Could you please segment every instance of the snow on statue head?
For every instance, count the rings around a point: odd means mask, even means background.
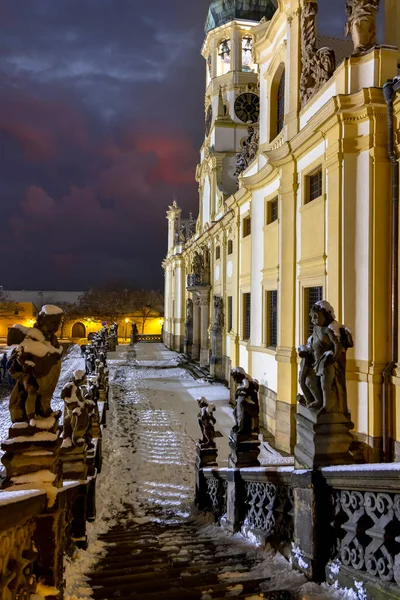
[[[10,398],[10,411],[12,422],[30,422],[37,425],[37,421],[41,419],[59,415],[52,412],[51,401],[60,376],[62,349],[55,334],[60,327],[63,311],[58,307],[51,305],[44,305],[38,315],[36,322],[31,330],[17,325],[11,331],[7,342],[19,345],[12,351],[10,372],[16,383]]]

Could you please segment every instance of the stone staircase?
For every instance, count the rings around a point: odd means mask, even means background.
[[[206,531],[201,534],[198,524],[194,521],[185,521],[178,523],[153,522],[140,525],[118,525],[99,538],[106,544],[106,553],[89,577],[89,582],[93,590],[93,597],[97,600],[125,600],[135,598],[150,600],[214,600],[230,597],[252,600],[259,598],[269,598],[279,600],[293,600],[298,597],[295,593],[288,591],[261,592],[262,584],[267,582],[266,578],[251,577],[251,570],[261,561],[261,557],[249,557],[248,549],[242,548],[227,538],[218,540]]]

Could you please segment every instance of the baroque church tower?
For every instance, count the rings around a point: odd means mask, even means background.
[[[205,27],[206,38],[202,50],[202,54],[206,62],[205,127],[205,138],[201,151],[201,160],[196,173],[200,196],[197,232],[201,233],[224,213],[224,201],[237,190],[236,165],[236,157],[249,137],[249,126],[257,131],[260,109],[260,104],[258,80],[258,67],[254,60],[253,47],[254,38],[252,31],[263,19],[270,20],[276,9],[276,0],[211,0]]]

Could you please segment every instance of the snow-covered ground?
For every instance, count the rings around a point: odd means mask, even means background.
[[[117,352],[109,355],[111,378],[111,398],[103,444],[104,452],[103,470],[97,480],[97,518],[95,524],[89,524],[89,549],[80,552],[66,568],[67,600],[81,600],[92,597],[86,576],[105,552],[105,546],[97,537],[125,519],[130,526],[149,522],[180,523],[190,520],[198,522],[199,536],[212,537],[217,545],[229,535],[220,527],[209,523],[203,515],[199,515],[193,504],[195,444],[199,434],[197,419],[198,407],[195,399],[203,395],[216,405],[217,426],[223,435],[218,441],[222,462],[228,453],[227,435],[233,423],[232,412],[228,405],[229,394],[225,386],[196,381],[185,371],[177,366],[177,354],[166,350],[161,344],[138,344],[136,351],[127,346],[119,347]],[[253,541],[237,534],[229,537],[232,544],[256,557],[252,571],[244,573],[240,564],[234,565],[224,574],[225,580],[236,579],[239,571],[243,578],[268,577],[263,590],[296,589],[302,597],[345,598],[358,598],[354,593],[307,583],[302,575],[291,570],[290,564],[282,557],[256,547]]]

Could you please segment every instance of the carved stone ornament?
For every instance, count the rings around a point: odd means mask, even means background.
[[[189,213],[189,219],[187,227],[188,239],[190,239],[196,232],[196,220],[193,219],[193,217],[192,213]]]
[[[250,165],[252,161],[256,158],[259,146],[259,131],[254,129],[253,127],[248,127],[248,136],[244,142],[243,145],[242,151],[236,154],[236,169],[234,175],[237,182],[239,177],[246,168]]]
[[[347,36],[351,36],[354,46],[353,56],[358,56],[363,54],[372,48],[377,45],[376,32],[376,19],[379,8],[380,0],[346,0],[346,8],[347,20],[345,32]]]
[[[222,329],[224,324],[223,305],[223,301],[222,297],[214,296],[214,328],[221,329]]]
[[[299,382],[303,395],[298,395],[298,401],[313,411],[328,413],[348,413],[346,381],[346,353],[348,349],[353,347],[353,341],[351,333],[344,325],[340,325],[335,319],[334,309],[327,301],[320,301],[313,306],[310,314],[313,325],[313,331],[306,346],[301,346],[298,350],[299,355],[302,359],[300,370]]]
[[[193,273],[197,275],[201,275],[204,271],[204,256],[197,251],[194,254],[192,262],[192,269]]]
[[[301,105],[304,106],[308,101],[332,76],[336,68],[336,61],[334,51],[327,47],[317,49],[317,36],[316,19],[318,11],[318,2],[311,0],[306,0],[302,12],[302,71],[300,85],[300,89]]]

